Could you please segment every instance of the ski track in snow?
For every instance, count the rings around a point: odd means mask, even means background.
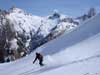
[[[32,68],[31,70],[24,72],[18,75],[31,75],[36,74],[34,75],[39,74],[43,72],[51,70],[62,67],[63,66],[70,66],[72,64],[80,63],[84,62],[95,59],[100,59],[100,54],[98,55],[97,55],[86,58],[78,60],[76,60],[72,61],[65,64],[57,65],[53,66],[55,65],[51,66],[50,64],[50,66],[48,65],[44,66],[41,68],[36,69]],[[87,74],[83,74],[86,75],[91,75],[89,73],[85,73]],[[95,74],[97,74],[96,72]]]

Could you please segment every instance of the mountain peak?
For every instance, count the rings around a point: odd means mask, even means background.
[[[21,9],[14,6],[12,6],[9,11],[13,13],[24,13],[25,11]]]
[[[49,19],[56,19],[60,18],[61,15],[60,14],[58,10],[56,8],[54,11],[53,9],[53,14],[49,16]]]
[[[54,8],[53,13],[59,13],[59,10],[55,9]]]

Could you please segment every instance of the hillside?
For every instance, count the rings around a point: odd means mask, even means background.
[[[100,23],[99,21],[100,17],[100,13],[89,20],[69,32],[66,32],[61,36],[56,39],[53,40],[45,44],[37,49],[36,48],[36,52],[41,52],[44,56],[44,61],[45,65],[44,67],[40,67],[37,62],[34,64],[32,64],[32,62],[35,56],[34,57],[35,52],[31,53],[32,54],[22,59],[18,60],[15,61],[10,63],[0,64],[0,74],[3,75],[8,75],[6,74],[13,75],[55,75],[55,74],[59,75],[63,74],[64,75],[68,74],[71,75],[100,75],[100,67],[99,69],[100,61],[100,42]],[[9,69],[5,69],[8,68],[9,66]]]

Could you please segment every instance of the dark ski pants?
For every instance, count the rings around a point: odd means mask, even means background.
[[[41,66],[45,65],[43,64],[43,60],[44,59],[40,60],[39,61],[40,66]]]

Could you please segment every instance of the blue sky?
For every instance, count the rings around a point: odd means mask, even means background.
[[[35,15],[44,16],[51,14],[54,9],[56,9],[60,11],[58,12],[71,16],[80,16],[82,14],[87,12],[90,7],[95,7],[97,10],[97,12],[100,12],[100,0],[0,0],[0,9],[4,9],[8,10],[10,7],[14,5],[15,6],[25,10]]]

